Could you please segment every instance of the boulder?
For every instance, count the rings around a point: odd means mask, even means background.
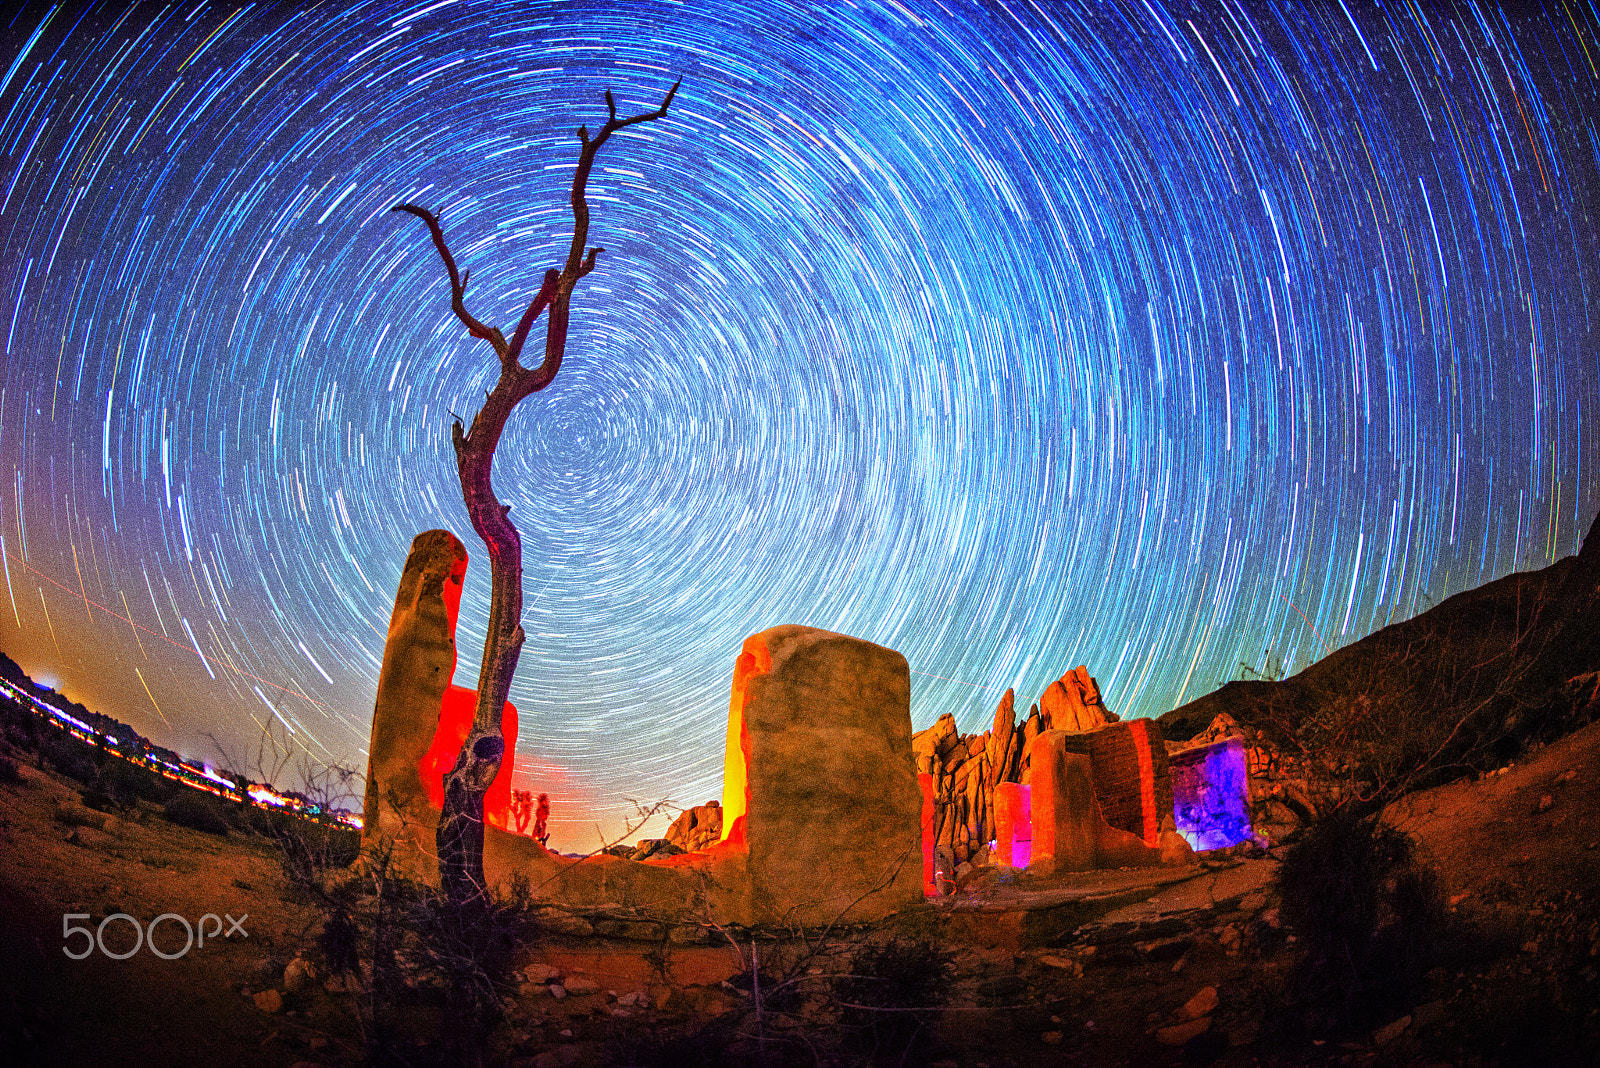
[[[1117,718],[1105,710],[1097,684],[1085,667],[1080,665],[1049,686],[1039,700],[1040,718],[1044,728],[1077,732],[1097,730]]]
[[[709,847],[721,838],[723,815],[720,802],[714,800],[705,804],[693,807],[682,812],[668,829],[664,838],[682,851],[691,852]]]

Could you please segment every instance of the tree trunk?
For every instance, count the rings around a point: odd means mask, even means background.
[[[414,214],[425,222],[450,276],[452,309],[473,336],[491,344],[501,364],[501,375],[465,433],[457,420],[452,435],[462,492],[472,525],[488,550],[491,577],[491,602],[474,717],[454,767],[444,778],[444,802],[436,836],[442,888],[457,903],[488,895],[483,872],[484,798],[501,769],[506,749],[500,722],[525,639],[522,624],[522,559],[520,535],[493,489],[491,477],[494,453],[512,410],[525,397],[544,388],[555,377],[564,356],[573,290],[579,280],[594,269],[600,248],[586,248],[589,220],[585,187],[599,147],[619,128],[664,117],[679,87],[675,84],[658,110],[619,119],[610,90],[605,93],[610,118],[592,139],[584,126],[578,132],[582,147],[572,186],[573,240],[563,271],[547,270],[539,295],[530,303],[509,343],[499,329],[485,325],[466,312],[463,299],[468,275],[459,272],[435,216],[425,208],[403,203],[392,209]],[[522,367],[519,357],[534,320],[549,307],[544,359],[536,369]]]

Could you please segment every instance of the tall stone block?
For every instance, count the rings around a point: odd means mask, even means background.
[[[363,845],[394,846],[391,862],[415,877],[431,878],[437,875],[434,836],[443,797],[443,775],[453,767],[475,711],[476,692],[451,684],[457,658],[455,631],[468,557],[462,542],[446,530],[424,532],[415,538],[402,573],[386,639],[370,735],[367,785],[363,807]],[[502,713],[502,728],[507,742],[506,759],[485,800],[485,821],[503,828],[509,826],[511,771],[516,739],[516,710],[508,701]]]
[[[1031,787],[1012,782],[1001,782],[995,786],[994,801],[996,828],[996,854],[999,862],[1013,867],[1026,868],[1031,863],[1032,843]]]
[[[852,637],[803,626],[779,626],[747,638],[734,673],[724,802],[727,837],[746,843],[754,918],[812,923],[874,918],[921,900],[923,890],[922,797],[912,765],[908,665],[902,654]]]
[[[419,766],[434,740],[445,694],[450,685],[456,663],[455,626],[468,557],[462,542],[446,530],[420,533],[413,542],[403,570],[387,634],[375,703],[364,806],[363,844],[400,839],[430,855],[438,810],[429,804]],[[408,864],[414,867],[421,858],[407,857]]]

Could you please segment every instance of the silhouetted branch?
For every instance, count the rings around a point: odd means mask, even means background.
[[[496,328],[487,326],[471,315],[464,306],[464,293],[469,275],[463,275],[459,270],[443,236],[441,227],[435,215],[426,208],[407,203],[392,206],[391,211],[404,211],[419,217],[427,225],[436,248],[448,271],[451,287],[451,309],[467,327],[472,336],[490,342],[499,356],[504,356],[506,345],[502,333]]]

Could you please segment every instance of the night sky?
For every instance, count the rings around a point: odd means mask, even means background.
[[[1297,3],[586,2],[236,3],[32,5],[0,30],[0,550],[0,647],[37,678],[191,756],[247,758],[268,726],[298,752],[362,767],[386,625],[410,539],[435,526],[455,530],[471,552],[456,682],[473,686],[487,606],[487,564],[461,504],[449,436],[452,412],[470,420],[498,368],[450,312],[445,271],[417,219],[387,210],[403,200],[433,208],[470,279],[468,309],[507,333],[572,238],[568,193],[582,124],[602,124],[608,86],[625,113],[651,109],[683,77],[668,117],[618,134],[603,149],[591,187],[599,268],[578,286],[567,360],[554,384],[519,407],[497,456],[496,483],[525,539],[527,643],[511,696],[522,714],[516,785],[554,795],[553,846],[590,848],[636,800],[694,804],[719,796],[729,678],[742,639],[782,622],[815,625],[894,647],[910,660],[914,726],[950,711],[964,730],[983,730],[1006,686],[1025,708],[1053,678],[1083,662],[1121,715],[1156,715],[1252,671],[1286,673],[1465,588],[1575,552],[1600,500],[1599,10],[1588,0],[1532,5]]]

